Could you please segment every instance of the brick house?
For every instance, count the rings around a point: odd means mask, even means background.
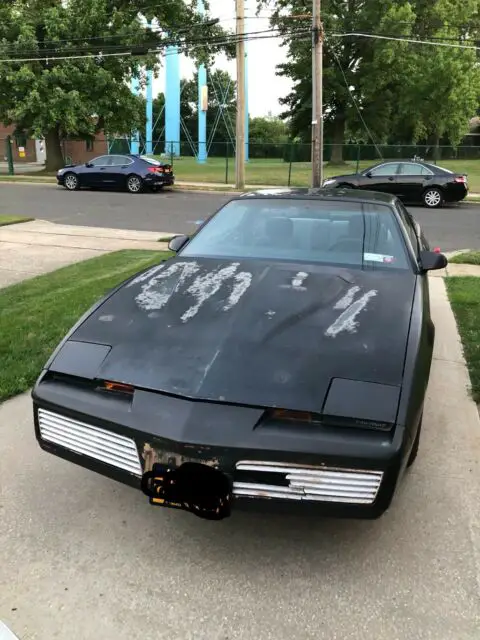
[[[62,145],[63,155],[65,159],[70,161],[75,164],[81,164],[101,155],[108,154],[108,142],[106,138],[99,133],[94,140],[87,140],[67,139],[62,141]]]
[[[62,147],[64,158],[78,164],[84,163],[97,156],[108,153],[108,141],[102,134],[98,134],[93,140],[68,139],[62,140]],[[37,162],[36,143],[35,139],[22,136],[14,136],[14,126],[7,126],[0,124],[0,160],[6,158],[6,138],[10,135],[13,143],[11,147],[12,149],[14,163],[31,162]],[[20,147],[25,147],[25,157],[21,158],[18,151]]]
[[[14,136],[14,126],[5,126],[0,123],[0,160],[6,159],[6,146],[7,136],[11,136],[13,143],[11,146],[14,163],[29,162],[36,162],[36,151],[35,140],[20,136]],[[25,157],[21,158],[19,154],[19,147],[25,147]]]

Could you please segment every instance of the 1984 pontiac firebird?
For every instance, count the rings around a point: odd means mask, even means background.
[[[435,331],[430,315],[428,271],[446,267],[446,257],[430,248],[420,228],[398,199],[385,194],[344,190],[279,189],[236,196],[209,218],[192,237],[178,236],[170,240],[175,256],[133,277],[108,294],[80,319],[50,357],[32,393],[36,436],[43,450],[143,490],[153,503],[224,517],[239,507],[312,510],[324,515],[377,518],[388,508],[405,471],[416,458],[420,439],[424,401],[430,373]]]

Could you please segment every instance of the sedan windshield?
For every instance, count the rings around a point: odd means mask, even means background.
[[[197,233],[181,252],[183,256],[292,260],[336,265],[361,266],[369,265],[383,268],[409,269],[405,243],[392,209],[386,205],[366,203],[303,199],[245,199],[230,201]]]

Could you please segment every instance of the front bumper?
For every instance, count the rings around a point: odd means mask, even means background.
[[[100,418],[101,411],[89,415],[41,400],[34,391],[34,417],[36,437],[43,450],[101,474],[139,489],[143,473],[150,470],[155,462],[176,467],[187,461],[199,462],[217,468],[227,475],[233,488],[233,509],[319,514],[326,516],[372,519],[381,516],[390,505],[403,472],[411,445],[404,429],[397,427],[393,434],[369,434],[377,437],[365,438],[365,433],[349,433],[349,446],[337,446],[338,436],[326,433],[317,435],[315,450],[308,445],[294,451],[286,449],[270,437],[268,446],[259,445],[254,448],[246,442],[210,444],[176,441],[145,429],[132,428]]]

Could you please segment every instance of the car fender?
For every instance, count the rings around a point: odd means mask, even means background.
[[[107,301],[121,289],[126,286],[129,282],[152,269],[152,264],[141,271],[137,272],[120,283],[106,293],[83,314],[79,319],[71,328],[57,346],[45,364],[36,382],[31,394],[34,398],[35,389],[65,344],[84,322],[102,306]],[[165,261],[165,260],[159,262],[159,264]]]
[[[423,288],[429,284],[421,280],[424,276],[418,275],[413,298],[411,318],[405,356],[403,381],[398,413],[397,422],[406,426],[408,444],[406,453],[408,457],[415,438],[422,412],[430,374],[435,336],[435,328],[428,311],[428,302]]]

